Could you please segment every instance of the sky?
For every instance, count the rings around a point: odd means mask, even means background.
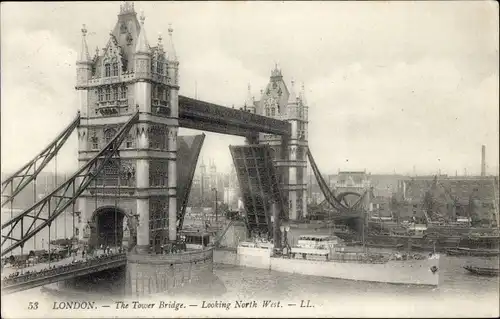
[[[288,86],[292,80],[304,84],[309,105],[309,146],[322,173],[335,173],[339,170],[365,170],[372,173],[431,174],[438,172],[450,174],[480,174],[481,145],[486,145],[487,173],[497,174],[499,158],[499,39],[498,4],[494,1],[332,2],[135,2],[136,11],[144,10],[146,34],[151,45],[155,45],[160,32],[165,39],[170,22],[174,30],[173,36],[180,65],[180,94],[208,101],[235,107],[244,103],[249,83],[257,100],[268,81],[272,68],[278,63]],[[77,53],[80,48],[82,24],[86,24],[90,53],[106,44],[119,12],[119,2],[1,2],[1,172],[13,171],[30,159],[54,138],[75,117],[78,107],[75,90]],[[206,163],[212,158],[220,171],[228,171],[232,161],[228,146],[245,143],[241,137],[207,133],[201,156]],[[73,172],[77,166],[77,139],[74,133],[58,155],[58,171]],[[181,129],[180,134],[189,135],[202,132]]]

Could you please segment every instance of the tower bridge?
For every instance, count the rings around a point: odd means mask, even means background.
[[[128,236],[127,273],[128,290],[135,293],[141,291],[155,292],[168,287],[161,283],[164,277],[182,275],[182,279],[195,277],[212,270],[211,254],[203,252],[203,259],[195,254],[181,254],[177,261],[158,253],[166,246],[173,248],[178,242],[194,172],[205,134],[194,136],[178,136],[178,127],[242,136],[246,138],[246,146],[230,146],[246,211],[246,224],[249,232],[257,230],[268,234],[279,245],[279,222],[285,220],[299,220],[307,216],[307,158],[311,164],[328,204],[343,216],[358,217],[362,200],[349,207],[331,192],[323,179],[308,147],[308,106],[303,88],[297,95],[294,83],[288,88],[278,67],[273,69],[268,83],[259,101],[252,97],[250,86],[243,107],[235,109],[179,95],[179,60],[175,50],[171,26],[166,46],[160,36],[154,46],[147,40],[144,14],[138,18],[132,3],[127,2],[120,7],[117,21],[101,54],[98,50],[92,57],[88,50],[86,26],[82,28],[81,47],[78,57],[76,87],[79,103],[79,112],[75,120],[41,153],[9,178],[2,182],[2,207],[12,203],[20,190],[36,180],[37,175],[57,153],[69,134],[77,129],[79,170],[58,187],[17,216],[2,224],[2,257],[20,247],[46,227],[50,228],[53,221],[68,209],[79,213],[78,236],[80,245],[92,248],[104,246],[121,246]],[[189,268],[189,276],[183,272]]]

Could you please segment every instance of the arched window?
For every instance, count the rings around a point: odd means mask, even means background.
[[[126,148],[132,148],[133,144],[133,138],[131,134],[128,134],[126,140]]]
[[[91,139],[92,146],[92,150],[97,150],[99,147],[98,143],[98,139],[97,136],[92,136]]]
[[[109,77],[111,74],[111,67],[109,63],[108,63],[106,64],[105,65],[105,77]]]
[[[126,87],[125,85],[121,87],[121,99],[125,99],[127,98],[127,94],[128,90],[127,85]]]
[[[168,89],[165,89],[164,91],[164,95],[163,99],[164,101],[168,101]]]
[[[266,116],[270,116],[270,112],[269,108],[266,108]]]
[[[98,98],[101,103],[104,99],[104,93],[102,88],[99,88],[98,91]]]
[[[111,92],[110,87],[106,87],[105,92],[106,92],[105,95],[105,100],[107,101],[111,100]]]
[[[275,116],[275,108],[273,108],[275,107],[271,108],[271,116]]]
[[[113,87],[113,100],[116,100],[114,101],[118,100],[118,87]]]
[[[158,99],[162,99],[163,97],[163,92],[164,94],[163,89],[163,88],[159,86],[158,89],[157,93],[157,97]]]
[[[111,141],[116,134],[116,130],[112,128],[111,128],[104,130],[104,136],[106,145]]]
[[[116,62],[114,63],[113,64],[113,76],[118,76],[118,63]]]

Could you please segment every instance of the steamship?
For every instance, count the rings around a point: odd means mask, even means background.
[[[439,270],[440,255],[433,253],[427,255],[417,254],[385,253],[370,253],[365,249],[361,251],[350,250],[337,236],[329,235],[300,235],[296,247],[286,247],[281,254],[275,251],[273,243],[263,241],[241,242],[237,247],[237,259],[240,266],[269,269],[283,272],[350,280],[388,283],[439,286],[440,268]]]

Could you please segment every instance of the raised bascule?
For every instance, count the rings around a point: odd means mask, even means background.
[[[81,49],[78,56],[76,88],[79,102],[79,115],[53,142],[31,161],[2,183],[2,207],[12,207],[16,195],[29,184],[35,182],[38,174],[57,153],[73,130],[78,130],[78,171],[23,212],[2,224],[2,256],[24,247],[25,243],[47,227],[49,231],[53,221],[69,210],[80,215],[77,230],[80,245],[96,249],[109,246],[121,246],[129,233],[127,253],[114,258],[108,265],[126,268],[126,290],[134,295],[164,291],[212,272],[212,248],[178,252],[179,237],[195,168],[205,135],[178,136],[179,127],[246,137],[247,145],[230,147],[238,177],[246,213],[247,232],[267,233],[269,237],[279,238],[279,223],[284,220],[300,220],[307,216],[307,187],[306,170],[308,157],[327,201],[341,215],[358,216],[359,203],[355,210],[343,204],[328,188],[320,173],[308,148],[308,106],[303,88],[297,95],[294,82],[289,90],[278,67],[272,69],[270,81],[258,101],[253,97],[249,86],[247,99],[242,107],[234,109],[179,95],[179,62],[173,43],[173,29],[169,27],[167,44],[160,35],[154,47],[147,40],[144,14],[138,18],[132,2],[121,4],[117,21],[104,48],[91,56],[88,49],[86,26],[82,28]],[[11,284],[12,292],[78,275],[78,267],[74,266],[58,276],[53,274],[45,278]],[[102,268],[94,262],[97,271]]]

